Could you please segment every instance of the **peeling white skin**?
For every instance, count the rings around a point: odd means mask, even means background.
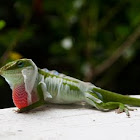
[[[9,85],[12,90],[13,90],[14,86],[22,81],[23,81],[23,76],[17,72],[16,74],[16,72],[12,75],[5,73],[2,74],[2,75],[5,79],[6,81]],[[13,77],[13,75],[14,75],[14,76]],[[14,82],[13,83],[13,81],[14,81]]]
[[[13,89],[13,85],[14,86],[12,82],[6,78],[5,79],[6,81],[9,85],[11,89]]]
[[[44,76],[42,75],[40,75],[40,79],[41,79],[39,83],[39,85],[40,83],[43,91],[44,96],[44,100],[47,98],[52,98],[52,95],[47,91],[47,87],[45,81],[44,80]]]
[[[31,61],[32,62],[32,66],[30,66],[22,70],[22,74],[24,78],[25,90],[27,92],[28,96],[28,103],[31,104],[32,104],[32,99],[31,101],[32,97],[31,99],[31,93],[34,87],[36,79],[37,79],[38,72],[38,68],[37,67],[34,63],[35,62]]]
[[[40,84],[41,82],[44,86],[43,85],[44,100],[47,102],[62,104],[76,103],[77,102],[85,101],[89,103],[89,101],[84,97],[89,97],[94,101],[98,103],[99,103],[103,102],[99,99],[89,94],[88,91],[89,91],[95,87],[94,85],[90,83],[86,83],[71,77],[67,76],[63,74],[57,74],[57,76],[52,76],[54,77],[49,76],[44,79],[44,76],[40,74],[39,73],[40,80],[41,78]],[[72,90],[69,85],[77,87],[80,90]],[[48,73],[52,74],[52,71],[41,69]],[[96,106],[95,103],[94,106]],[[77,82],[72,82],[75,81]]]
[[[99,99],[94,96],[93,97],[90,93],[89,95],[89,92],[85,92],[85,98],[86,96],[85,100],[86,102],[95,107],[98,108],[96,105],[96,103],[102,103],[102,100]],[[93,101],[94,101],[94,102],[93,103]]]

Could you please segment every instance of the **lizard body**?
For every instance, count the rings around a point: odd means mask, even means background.
[[[95,107],[100,110],[106,111],[107,110],[117,109],[118,108],[117,112],[120,113],[125,111],[128,117],[129,115],[129,110],[131,110],[126,105],[140,106],[140,99],[134,98],[133,98],[112,92],[97,87],[91,83],[85,82],[79,80],[63,74],[59,73],[56,71],[50,71],[47,69],[41,69],[36,66],[34,62],[30,59],[20,59],[15,61],[14,61],[7,64],[0,69],[0,74],[3,76],[10,86],[12,90],[12,95],[14,103],[18,108],[18,112],[22,112],[30,110],[49,102],[50,103],[64,104],[68,104],[80,102],[85,102]]]

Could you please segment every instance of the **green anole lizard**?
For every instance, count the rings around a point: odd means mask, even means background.
[[[138,106],[140,106],[140,99],[130,97],[119,94],[105,90],[101,89],[102,88],[97,87],[91,83],[81,81],[77,79],[61,74],[56,71],[50,71],[47,69],[41,69],[36,66],[34,62],[30,59],[20,59],[11,62],[7,64],[0,69],[0,75],[3,76],[10,86],[12,90],[12,95],[14,104],[18,108],[17,112],[24,112],[38,107],[44,104],[49,103],[64,104],[68,104],[80,102],[84,102],[83,101],[100,110],[105,111],[116,109],[117,109],[117,113],[125,112],[128,117],[130,115],[128,110],[133,110],[127,107],[127,105]]]

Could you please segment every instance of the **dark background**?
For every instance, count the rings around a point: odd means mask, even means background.
[[[24,0],[0,0],[0,66],[2,66],[6,63],[21,58],[30,58],[41,68],[47,67],[49,70],[53,69],[71,76],[85,81],[89,81],[102,88],[117,92],[123,94],[140,94],[140,40],[140,0],[107,0],[109,1],[101,0]],[[0,81],[0,108],[3,108],[13,106],[11,90],[5,80],[1,76]]]

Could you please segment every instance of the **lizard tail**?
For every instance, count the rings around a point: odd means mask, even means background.
[[[130,105],[135,106],[140,106],[140,99],[139,98],[135,98],[124,95],[119,94],[114,92],[109,91],[95,87],[94,89],[93,87],[93,92],[96,93],[96,94],[99,98],[100,99],[104,102],[121,102],[121,103]]]

